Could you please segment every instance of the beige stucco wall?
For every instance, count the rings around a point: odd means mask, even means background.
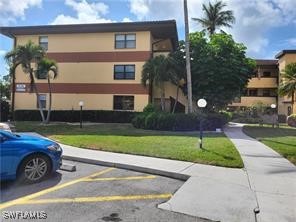
[[[258,78],[257,77],[250,79],[250,80],[248,84],[247,88],[277,88],[277,83],[278,85],[277,80],[278,82],[277,78],[270,78],[272,77],[264,78]]]
[[[92,62],[88,63],[84,62],[82,63],[58,63],[58,69],[59,73],[57,78],[51,81],[54,83],[141,83],[141,73],[144,62],[127,62],[122,63],[118,62],[117,63],[111,62],[106,62],[96,63]],[[125,65],[130,64],[135,66],[135,80],[114,80],[114,65],[121,65],[119,64]],[[16,83],[22,83],[29,82],[29,76],[23,73],[21,67],[18,67],[16,73]],[[46,82],[46,80],[37,80],[36,78],[36,82]]]
[[[52,110],[72,110],[70,109],[79,110],[79,104],[78,106],[79,101],[84,101],[84,110],[113,110],[113,94],[52,94]],[[37,104],[36,95],[33,93],[16,93],[15,96],[16,103],[15,108],[16,110],[20,109],[24,110],[28,110],[37,109]],[[149,95],[134,95],[134,111],[142,111],[143,109],[148,103]],[[47,95],[47,107],[48,105],[48,93]]]
[[[141,32],[137,32],[115,33],[112,32],[108,33],[83,33],[69,34],[31,35],[25,35],[17,36],[17,45],[24,45],[30,40],[39,45],[39,36],[48,36],[48,52],[99,52],[122,51],[151,51],[151,35],[149,31],[143,31]],[[136,33],[136,48],[130,49],[115,49],[115,34],[128,34],[131,33]]]
[[[229,106],[252,106],[259,102],[261,102],[266,105],[269,106],[272,104],[276,104],[276,98],[274,97],[241,97],[241,102],[239,103],[233,103]]]

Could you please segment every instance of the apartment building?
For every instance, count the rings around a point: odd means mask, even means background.
[[[84,110],[118,110],[141,111],[152,99],[157,100],[158,94],[157,89],[144,88],[141,83],[141,75],[142,67],[146,61],[154,55],[167,54],[176,49],[178,42],[176,23],[173,19],[166,21],[95,24],[61,25],[14,27],[0,27],[0,33],[14,39],[14,46],[26,44],[30,40],[44,48],[48,57],[58,62],[59,76],[52,81],[52,110],[79,110],[79,101],[84,101]],[[23,73],[20,66],[16,71],[15,110],[37,110],[37,99],[34,93],[29,92],[29,77]],[[42,76],[38,76],[36,82],[43,108],[48,108],[48,88],[46,79]],[[166,93],[167,100],[176,93]]]
[[[292,110],[292,97],[282,97],[277,95],[278,87],[281,81],[284,81],[281,74],[288,63],[296,62],[296,50],[283,50],[276,55],[274,60],[256,60],[256,69],[252,77],[249,81],[247,88],[244,92],[242,92],[241,96],[235,99],[235,100],[232,104],[228,105],[233,108],[238,108],[254,106],[256,104],[261,103],[267,106],[271,106],[272,103],[277,105],[278,114],[286,116],[296,113],[296,108],[294,105],[294,110]],[[293,102],[296,103],[296,101]]]

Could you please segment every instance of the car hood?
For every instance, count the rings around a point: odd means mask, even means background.
[[[31,135],[24,133],[19,133],[16,135],[19,135],[18,140],[33,141],[37,141],[41,142],[45,144],[51,144],[55,143],[55,142],[48,139],[44,137],[39,136]]]

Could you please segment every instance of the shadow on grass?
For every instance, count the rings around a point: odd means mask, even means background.
[[[263,138],[265,139],[261,139],[258,141],[265,141],[274,143],[279,144],[285,145],[292,146],[296,148],[296,137],[295,139],[295,143],[294,144],[281,142],[273,140],[267,139]]]
[[[202,149],[203,151],[211,153],[221,157],[227,160],[236,160],[236,159],[230,156],[229,156],[216,152],[215,151],[203,148]]]

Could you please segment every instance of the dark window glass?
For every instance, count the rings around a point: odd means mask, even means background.
[[[39,94],[39,96],[41,104],[42,109],[45,109],[46,107],[46,94]],[[39,108],[38,101],[37,99],[37,108]]]
[[[134,96],[114,96],[114,100],[113,109],[116,110],[134,110]]]
[[[135,65],[115,65],[114,68],[114,79],[135,79]]]
[[[40,36],[39,39],[39,44],[43,49],[47,51],[48,49],[48,37],[46,36]]]
[[[263,96],[270,96],[270,94],[271,94],[269,89],[264,89],[262,93]]]
[[[258,90],[256,89],[254,90],[249,90],[249,96],[257,96],[258,94]]]
[[[271,72],[269,71],[264,71],[263,73],[263,77],[270,77],[271,76]]]
[[[134,34],[116,34],[115,37],[115,48],[119,49],[126,48],[136,48],[136,35]]]

